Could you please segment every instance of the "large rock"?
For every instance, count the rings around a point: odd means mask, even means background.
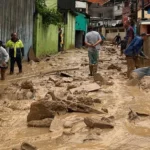
[[[30,112],[29,113],[27,117],[27,121],[40,120],[47,118],[54,118],[56,112],[65,111],[67,111],[67,107],[65,103],[57,101],[48,101],[40,100],[42,101],[38,101],[31,104]]]
[[[42,127],[40,128],[44,127],[48,127],[49,128],[53,119],[51,118],[45,118],[47,119],[40,120],[36,120],[28,122],[28,127]]]
[[[98,118],[87,117],[85,118],[84,119],[84,123],[90,128],[95,128],[108,129],[114,128],[114,126],[106,121],[98,119]]]

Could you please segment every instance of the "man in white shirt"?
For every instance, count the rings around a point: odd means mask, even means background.
[[[100,34],[98,32],[94,31],[92,26],[89,27],[89,32],[86,34],[85,39],[85,43],[88,47],[88,52],[89,62],[89,66],[90,74],[88,75],[92,76],[97,73],[97,69],[99,57],[100,44],[102,40]]]

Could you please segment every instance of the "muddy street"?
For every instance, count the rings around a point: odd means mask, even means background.
[[[39,62],[24,63],[24,73],[20,75],[7,76],[7,81],[0,83],[1,88],[0,93],[0,150],[10,150],[14,148],[19,148],[24,141],[35,146],[40,150],[108,150],[150,150],[150,129],[149,125],[150,121],[150,107],[149,98],[150,94],[149,90],[150,86],[146,81],[150,78],[144,79],[136,86],[128,86],[126,75],[126,61],[124,57],[120,55],[119,49],[108,43],[102,47],[100,54],[98,74],[94,81],[93,77],[89,77],[87,50],[85,49],[77,49],[71,50],[51,56],[46,57]],[[76,68],[75,70],[51,72],[53,70],[60,70],[69,69],[72,68]]]

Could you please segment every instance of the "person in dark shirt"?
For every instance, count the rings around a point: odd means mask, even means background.
[[[135,69],[140,67],[139,56],[141,57],[141,56],[147,59],[150,59],[143,53],[142,49],[144,41],[148,40],[147,39],[147,35],[146,33],[142,33],[141,36],[136,36],[132,41],[129,46],[125,49],[124,54],[126,55],[127,63],[127,77],[130,78],[131,72]]]
[[[129,20],[124,22],[124,27],[126,30],[126,34],[125,38],[126,42],[126,47],[128,47],[128,46],[134,38],[134,31],[131,25],[130,26],[130,21]]]
[[[117,34],[115,38],[114,39],[116,45],[117,43],[117,48],[119,44],[121,41],[121,37],[119,32],[118,35]]]

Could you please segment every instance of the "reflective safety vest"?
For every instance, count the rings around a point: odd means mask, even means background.
[[[21,40],[19,40],[15,42],[14,42],[11,40],[10,40],[6,43],[6,47],[9,48],[9,53],[10,57],[23,56],[24,56],[24,46]]]

